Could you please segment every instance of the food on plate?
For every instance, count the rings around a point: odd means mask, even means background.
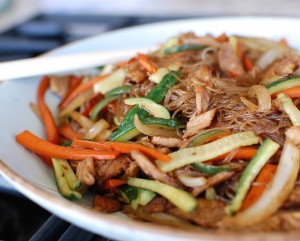
[[[58,190],[62,196],[72,200],[79,200],[87,191],[95,194],[93,205],[95,211],[109,213],[121,211],[131,217],[147,221],[180,226],[192,224],[211,229],[275,231],[300,230],[299,140],[300,126],[300,57],[284,38],[278,41],[258,37],[197,35],[189,32],[170,38],[155,51],[147,53],[138,53],[128,60],[99,67],[97,76],[87,75],[44,76],[37,90],[37,104],[31,103],[31,108],[44,125],[46,138],[39,137],[27,130],[15,136],[17,142],[37,155],[53,168]],[[45,94],[48,89],[60,97],[57,116],[50,112],[45,99]]]

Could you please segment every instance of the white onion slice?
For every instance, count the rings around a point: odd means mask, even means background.
[[[265,86],[261,85],[252,85],[248,92],[248,96],[252,98],[256,97],[258,100],[258,107],[257,111],[266,112],[264,111],[269,111],[271,108],[271,96],[268,90]]]
[[[271,64],[276,60],[282,57],[287,53],[286,49],[278,48],[272,48],[266,52],[257,60],[256,65],[262,70],[264,70]]]
[[[234,217],[229,217],[224,220],[225,225],[231,228],[247,227],[258,223],[264,220],[270,216],[278,210],[289,196],[295,184],[299,170],[299,150],[291,141],[287,140],[285,143],[279,163],[276,171],[272,181],[267,187],[267,188],[261,196],[253,205],[239,213]]]
[[[195,187],[205,185],[207,183],[207,179],[205,177],[201,176],[195,177],[182,174],[177,176],[181,183],[188,187]]]
[[[84,137],[86,139],[93,139],[100,133],[105,130],[109,128],[109,123],[103,119],[101,119],[94,124],[93,125],[86,133]]]

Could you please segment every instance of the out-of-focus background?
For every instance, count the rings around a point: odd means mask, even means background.
[[[246,1],[230,0],[128,0],[124,1],[116,0],[0,0],[0,61],[31,57],[45,52],[49,50],[67,43],[89,36],[124,27],[166,20],[182,18],[202,17],[254,15],[257,16],[282,16],[295,17],[299,16],[300,1],[294,0],[287,0],[283,1],[279,0],[250,0]]]
[[[167,20],[200,17],[239,16],[269,16],[300,17],[300,1],[294,0],[249,0],[245,1],[239,0],[0,0],[0,62],[37,56],[62,45],[90,36],[121,28]],[[46,240],[71,240],[75,241],[86,240],[108,240],[105,238],[89,233],[59,219],[42,209],[19,194],[0,176],[0,240],[6,240],[19,241],[28,240],[34,235],[31,241]]]

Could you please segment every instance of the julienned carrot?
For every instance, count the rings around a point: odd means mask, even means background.
[[[70,76],[69,79],[70,83],[69,84],[69,88],[65,96],[61,101],[59,105],[58,106],[60,110],[61,108],[61,106],[62,104],[68,96],[72,93],[75,88],[77,88],[77,86],[79,86],[83,78],[81,77],[74,76]]]
[[[256,148],[250,147],[242,147],[241,149],[240,147],[234,155],[233,158],[238,159],[250,159],[256,154],[257,150]],[[220,161],[226,158],[226,156],[230,153],[226,153],[226,154],[219,156],[209,161]]]
[[[285,38],[281,38],[278,43],[285,46],[289,46],[288,42]]]
[[[77,149],[70,147],[65,147],[56,145],[52,143],[46,141],[36,136],[30,132],[26,130],[16,136],[16,141],[23,146],[28,149],[37,154],[41,155],[45,157],[49,157],[65,159],[74,160],[82,160],[87,157],[91,157],[95,159],[104,160],[102,159],[109,160],[114,159],[121,153],[117,151],[107,151],[87,149]]]
[[[243,65],[246,71],[251,71],[253,69],[254,65],[252,61],[245,55],[243,55],[242,62],[243,60]]]
[[[117,151],[123,153],[129,153],[133,150],[137,150],[142,152],[147,155],[151,156],[161,161],[165,162],[169,162],[171,159],[171,157],[156,150],[152,148],[148,147],[138,144],[133,143],[115,142],[107,142],[109,141],[103,142],[98,142],[83,140],[78,139],[74,139],[72,145],[73,147],[82,148],[87,148],[101,150],[112,150]]]
[[[155,149],[138,144],[133,143],[115,142],[104,142],[104,144],[105,144],[113,148],[113,149],[122,153],[129,153],[133,150],[137,150],[145,154],[153,157],[160,161],[165,162],[169,162],[171,159],[172,158],[168,155],[164,154],[160,152]]]
[[[258,184],[254,186],[252,186],[245,199],[242,206],[242,209],[245,209],[249,207],[254,203],[256,202],[258,198],[259,198],[266,188],[267,184],[271,181],[274,174],[277,166],[273,164],[266,164],[262,169],[255,181]]]
[[[107,189],[109,189],[120,186],[121,185],[123,185],[127,183],[125,180],[119,179],[109,179],[105,181],[104,186]]]
[[[76,137],[74,140],[73,138],[72,144],[71,146],[75,148],[91,149],[102,150],[109,151],[113,151],[113,148],[101,142],[92,141],[77,139]]]
[[[74,89],[60,105],[60,109],[64,109],[71,101],[72,100],[81,93],[93,87],[93,85],[102,80],[106,78],[109,75],[102,75],[98,76],[85,83],[81,84]]]
[[[137,54],[137,58],[140,64],[148,71],[152,73],[155,73],[157,70],[156,66],[154,65],[146,55],[139,53]]]
[[[43,123],[46,131],[47,139],[50,142],[56,144],[58,143],[58,132],[57,127],[52,114],[45,102],[44,97],[45,93],[49,86],[49,77],[45,76],[41,81],[38,88],[37,94],[37,98],[38,106],[40,110]]]
[[[279,93],[283,93],[290,97],[291,98],[299,98],[300,96],[300,87],[292,87],[294,88],[290,88],[279,92],[271,96],[275,98],[276,98],[276,97]]]
[[[65,123],[62,123],[58,128],[58,130],[59,134],[69,139],[70,140],[72,140],[77,137],[77,133],[71,128],[69,124]]]

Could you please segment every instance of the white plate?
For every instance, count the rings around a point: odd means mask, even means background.
[[[15,135],[27,129],[39,136],[44,138],[44,131],[41,124],[34,115],[29,108],[29,102],[34,101],[37,87],[40,78],[30,78],[5,82],[0,85],[0,126],[1,130],[0,145],[0,173],[18,190],[30,199],[49,211],[66,220],[92,232],[118,240],[168,240],[172,241],[211,240],[224,240],[224,233],[194,230],[189,231],[130,220],[121,215],[107,215],[94,212],[87,208],[89,197],[78,203],[71,202],[63,198],[57,193],[54,178],[52,171],[46,166],[33,154],[16,144]],[[299,49],[300,37],[297,31],[300,25],[300,19],[274,18],[241,18],[234,18],[198,19],[160,23],[125,29],[90,38],[55,50],[51,54],[75,53],[99,50],[106,50],[150,47],[163,42],[171,36],[182,32],[193,31],[199,34],[209,33],[216,35],[223,33],[270,37],[275,39],[286,38],[290,44]],[[248,233],[243,235],[243,240],[250,240],[261,238],[271,240],[281,240],[284,236],[286,240],[290,238],[297,239],[297,235],[289,234],[272,233],[266,234]],[[47,100],[53,111],[58,99],[48,92]],[[241,234],[227,233],[227,238],[237,240],[241,238]]]

